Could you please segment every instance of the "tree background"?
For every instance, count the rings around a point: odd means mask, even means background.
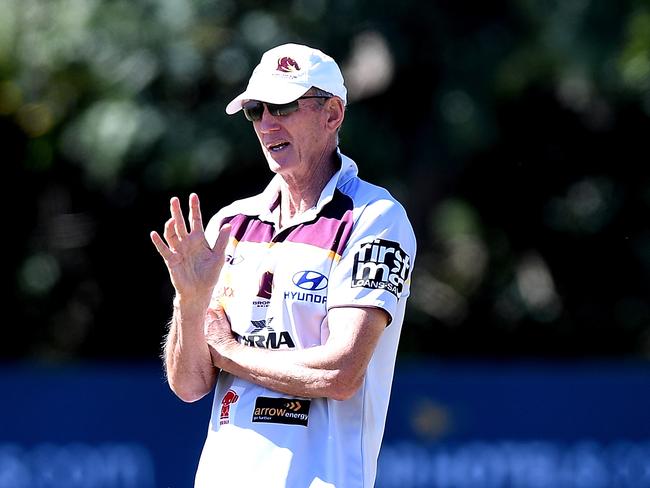
[[[647,143],[650,132],[650,3],[641,0],[379,1],[329,0],[241,1],[229,0],[0,0],[0,153],[5,169],[3,198],[4,262],[9,282],[0,358],[61,362],[95,359],[156,359],[171,311],[172,290],[164,266],[147,235],[167,220],[169,197],[199,193],[206,217],[228,202],[261,191],[270,177],[250,124],[242,116],[226,117],[224,107],[243,87],[264,50],[285,42],[302,42],[321,49],[340,61],[351,98],[341,138],[342,151],[358,162],[363,178],[386,187],[405,205],[416,231],[419,247],[400,355],[409,356],[514,358],[650,357],[650,184]]]

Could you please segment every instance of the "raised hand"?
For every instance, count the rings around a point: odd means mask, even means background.
[[[218,279],[225,257],[225,248],[227,244],[230,230],[230,226],[226,225],[222,228],[213,248],[209,246],[205,236],[198,196],[192,192],[189,201],[190,205],[189,216],[190,231],[188,232],[181,208],[179,198],[173,197],[170,202],[171,217],[166,223],[164,229],[164,241],[155,230],[150,235],[153,243],[164,260],[169,272],[171,280],[178,296],[186,296],[209,301],[213,289]]]

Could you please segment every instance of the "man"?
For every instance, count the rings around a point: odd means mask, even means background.
[[[164,354],[169,386],[183,401],[196,401],[214,389],[215,393],[209,429],[196,476],[195,487],[373,487],[376,464],[384,428],[397,348],[417,245],[404,209],[383,189],[358,179],[356,164],[338,151],[338,132],[345,115],[346,91],[340,70],[332,58],[307,46],[288,44],[266,51],[252,75],[246,90],[225,108],[228,115],[242,110],[254,129],[274,178],[263,193],[226,206],[211,219],[204,234],[198,196],[191,194],[188,231],[177,197],[171,200],[171,217],[165,225],[164,240],[154,231],[151,238],[166,263],[176,292],[173,315]]]

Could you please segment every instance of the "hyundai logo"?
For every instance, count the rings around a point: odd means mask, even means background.
[[[321,290],[327,287],[328,283],[327,277],[320,273],[315,271],[301,271],[294,274],[293,279],[293,283],[301,289],[313,291]]]

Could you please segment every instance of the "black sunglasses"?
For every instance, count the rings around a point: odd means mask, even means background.
[[[269,113],[274,116],[286,116],[298,110],[299,106],[298,100],[302,99],[323,98],[332,98],[329,96],[303,96],[291,102],[283,104],[275,104],[251,100],[243,104],[242,107],[245,117],[250,121],[259,121],[262,117],[265,104]]]

